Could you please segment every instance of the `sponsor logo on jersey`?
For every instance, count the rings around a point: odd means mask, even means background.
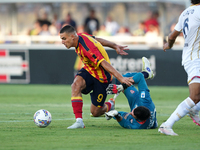
[[[145,98],[145,91],[142,91],[141,94],[141,98]]]

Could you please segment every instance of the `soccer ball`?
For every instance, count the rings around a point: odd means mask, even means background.
[[[36,111],[33,118],[34,118],[34,122],[37,126],[42,128],[46,127],[51,123],[52,117],[50,112],[46,110],[42,109],[39,109],[41,110]]]

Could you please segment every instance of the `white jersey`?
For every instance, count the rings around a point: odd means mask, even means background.
[[[187,62],[192,61],[190,60],[200,59],[200,5],[193,5],[183,11],[180,16],[179,19],[178,23],[176,24],[175,29],[177,31],[183,32],[184,37],[185,41],[182,56],[182,65],[183,65]]]

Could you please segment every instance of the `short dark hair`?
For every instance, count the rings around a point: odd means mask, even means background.
[[[199,4],[200,2],[200,0],[191,0],[191,3],[194,4]]]
[[[63,32],[70,33],[75,32],[76,31],[74,27],[70,25],[67,25],[63,27],[62,28],[60,31],[60,33],[65,33]]]
[[[147,120],[150,116],[150,110],[147,108],[143,106],[140,106],[134,109],[134,114],[137,118],[138,120],[142,121]]]

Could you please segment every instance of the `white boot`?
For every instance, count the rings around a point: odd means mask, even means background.
[[[68,129],[72,129],[81,128],[85,128],[85,126],[83,122],[82,118],[77,118],[75,123],[67,128]]]

